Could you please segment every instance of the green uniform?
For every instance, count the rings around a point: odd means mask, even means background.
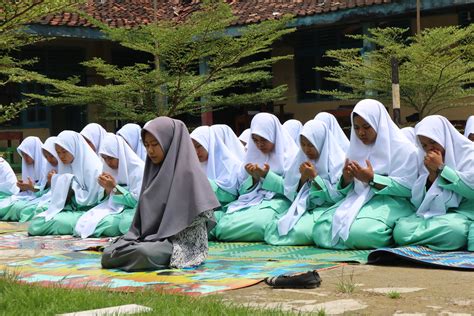
[[[375,174],[373,182],[386,186],[383,189],[379,190],[372,186],[371,189],[374,193],[373,197],[362,206],[350,228],[348,239],[344,242],[341,238],[334,246],[332,243],[332,222],[334,213],[343,200],[340,201],[322,214],[316,222],[313,231],[313,240],[318,247],[336,249],[371,249],[383,247],[389,247],[394,244],[392,233],[395,223],[399,218],[408,216],[414,213],[414,208],[409,199],[411,196],[411,191],[407,188],[397,183],[389,177]],[[354,182],[344,188],[341,187],[342,178],[337,187],[342,195],[346,195],[354,188]]]
[[[57,235],[73,235],[76,224],[79,218],[88,210],[96,205],[84,206],[78,205],[73,195],[71,201],[65,205],[64,209],[59,212],[55,217],[46,222],[44,217],[34,217],[30,222],[28,229],[28,234],[32,236]],[[47,207],[43,207],[39,213],[47,210]]]
[[[325,183],[320,176],[317,176],[312,183],[307,203],[307,209],[303,215],[288,233],[288,235],[280,236],[278,232],[278,222],[279,218],[275,218],[266,228],[265,233],[265,240],[268,244],[275,245],[313,245],[313,229],[316,221],[327,209],[338,201],[344,197],[340,194],[339,198],[335,198],[331,197]],[[282,182],[278,187],[274,187],[275,192],[282,194],[284,189]],[[321,200],[325,202],[321,205]],[[319,205],[315,204],[317,200]]]
[[[116,188],[121,194],[113,195],[113,202],[120,205],[124,205],[124,209],[120,213],[108,215],[101,220],[97,226],[94,232],[90,237],[94,237],[107,236],[112,237],[119,236],[124,234],[128,231],[130,227],[136,210],[137,201],[130,193],[127,189],[117,184]]]
[[[265,230],[267,225],[271,224],[274,218],[278,217],[288,209],[291,203],[283,194],[278,193],[270,200],[263,200],[260,204],[244,209],[222,215],[215,229],[215,233],[218,240],[227,241],[264,241]],[[262,183],[262,189],[270,191],[276,187],[282,185],[283,178],[270,170]],[[245,194],[254,190],[252,177],[249,176],[245,182],[240,186],[239,194]]]
[[[216,183],[214,180],[209,179],[210,184],[213,191],[216,196],[217,199],[221,205],[221,207],[215,210],[214,213],[215,218],[217,223],[219,222],[220,218],[224,215],[225,211],[226,208],[229,203],[235,201],[238,197],[226,191],[221,189]],[[215,232],[215,226],[208,234],[209,240],[214,240],[216,239]]]
[[[394,232],[394,237],[397,244],[401,246],[410,245],[423,245],[435,250],[445,251],[462,249],[468,246],[470,251],[474,251],[474,229],[472,222],[474,219],[474,189],[466,185],[460,178],[456,171],[445,165],[439,177],[438,183],[440,187],[446,190],[450,190],[460,195],[462,199],[457,209],[448,209],[446,214],[440,215],[425,219],[414,214],[408,217],[400,219],[397,223]],[[469,245],[468,242],[468,234],[469,236]]]
[[[40,197],[49,192],[49,188],[45,190],[40,190],[34,193],[35,199],[33,200],[16,200],[11,204],[0,209],[0,219],[4,221],[14,221],[25,222],[30,220],[37,214],[43,210],[37,208]]]

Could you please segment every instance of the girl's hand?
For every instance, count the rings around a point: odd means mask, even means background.
[[[366,160],[367,167],[365,168],[361,167],[358,163],[354,161],[352,162],[353,168],[353,173],[355,178],[362,182],[368,183],[373,180],[374,176],[374,173],[373,168],[369,160]]]
[[[110,194],[117,184],[115,180],[111,175],[106,173],[102,173],[98,178],[98,182],[105,190],[108,195]]]

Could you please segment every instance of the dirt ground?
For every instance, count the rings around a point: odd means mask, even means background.
[[[335,269],[319,272],[322,279],[321,287],[314,289],[274,289],[262,283],[252,287],[220,293],[226,302],[241,304],[262,308],[275,308],[298,313],[317,313],[329,315],[454,315],[459,316],[474,314],[474,272],[426,268],[410,266],[399,266],[347,265]],[[355,287],[352,293],[340,291],[344,284],[346,288]]]

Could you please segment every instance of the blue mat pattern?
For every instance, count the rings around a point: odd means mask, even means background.
[[[410,261],[435,267],[474,270],[474,252],[462,251],[453,251],[445,252],[432,250],[429,248],[421,246],[406,246],[408,247],[390,248],[383,248],[377,249],[371,252],[368,257],[368,264],[381,263],[389,263],[395,259],[401,259]]]

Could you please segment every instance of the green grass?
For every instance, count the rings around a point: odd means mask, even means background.
[[[387,293],[387,296],[392,299],[398,299],[402,296],[401,295],[399,292],[395,291],[391,291]]]
[[[338,291],[342,293],[347,293],[349,294],[354,292],[356,288],[356,286],[354,280],[354,270],[352,270],[352,272],[349,276],[345,275],[344,274],[344,268],[342,268],[341,275],[339,278],[338,282],[336,285]]]
[[[102,308],[128,304],[138,304],[153,308],[152,312],[135,315],[246,315],[291,315],[291,314],[273,310],[258,310],[241,306],[225,304],[221,301],[221,296],[189,297],[190,296],[163,294],[155,291],[145,290],[138,292],[126,293],[107,291],[103,289],[69,289],[57,287],[42,287],[38,285],[17,283],[15,274],[7,271],[0,279],[0,315],[6,315],[10,316],[17,315],[32,315],[36,316],[75,312],[85,310]]]

